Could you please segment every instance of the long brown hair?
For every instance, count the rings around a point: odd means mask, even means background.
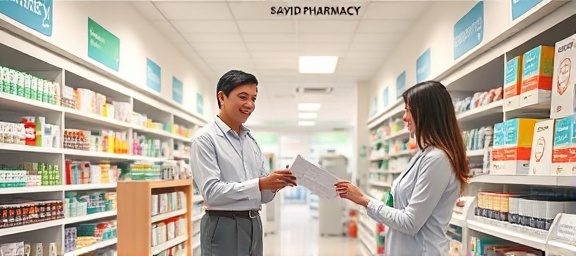
[[[435,81],[427,81],[419,83],[408,89],[402,95],[405,103],[408,107],[415,125],[415,133],[416,141],[419,147],[432,146],[443,150],[447,155],[461,186],[461,193],[465,190],[469,173],[469,168],[462,134],[456,117],[455,110],[450,94],[442,83]]]

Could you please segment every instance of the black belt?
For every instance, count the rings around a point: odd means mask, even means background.
[[[206,210],[206,213],[210,216],[216,216],[233,218],[236,217],[247,218],[251,219],[255,218],[260,215],[258,210],[239,211],[235,211],[215,210]]]

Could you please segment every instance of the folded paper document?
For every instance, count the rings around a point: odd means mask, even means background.
[[[338,197],[336,190],[334,185],[338,182],[338,178],[329,172],[315,165],[304,159],[299,155],[298,155],[291,168],[290,168],[292,172],[297,179],[297,183],[309,189],[320,198],[327,199],[333,199]]]

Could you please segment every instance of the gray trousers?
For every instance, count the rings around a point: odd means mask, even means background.
[[[201,248],[202,256],[263,256],[263,234],[261,220],[259,214],[256,218],[248,219],[250,218],[234,217],[210,216],[206,213],[201,220]]]

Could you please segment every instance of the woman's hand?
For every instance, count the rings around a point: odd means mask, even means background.
[[[369,198],[363,194],[361,190],[357,187],[348,181],[339,181],[339,182],[335,184],[336,190],[340,197],[348,199],[357,204],[367,207],[367,206],[369,202]]]

